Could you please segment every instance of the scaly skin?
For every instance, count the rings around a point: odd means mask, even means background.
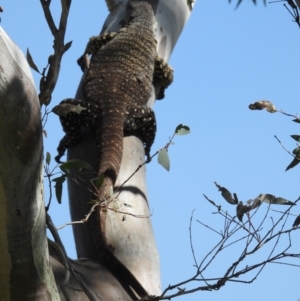
[[[56,159],[59,162],[66,149],[75,145],[80,139],[80,133],[81,127],[93,127],[96,133],[98,156],[98,176],[104,174],[104,183],[98,190],[99,204],[94,221],[95,242],[100,257],[99,261],[107,265],[108,260],[113,264],[108,264],[108,268],[116,273],[121,273],[125,279],[129,277],[122,272],[116,271],[116,267],[124,266],[114,257],[106,241],[105,228],[106,211],[108,205],[106,201],[110,187],[114,186],[119,172],[122,156],[124,131],[138,132],[145,147],[145,154],[150,160],[150,149],[155,137],[156,125],[154,112],[147,106],[147,102],[151,95],[153,80],[159,80],[162,85],[158,98],[163,98],[165,88],[173,81],[173,71],[162,59],[157,56],[156,48],[157,44],[155,38],[153,27],[155,21],[152,8],[147,2],[131,0],[127,7],[130,16],[128,24],[117,33],[107,33],[91,39],[87,46],[85,53],[78,61],[84,70],[84,55],[93,54],[90,65],[83,82],[83,93],[85,101],[71,101],[67,99],[61,103],[79,104],[86,109],[79,114],[71,112],[66,115],[60,117],[66,135],[60,142]],[[129,283],[142,298],[148,293],[140,287],[135,287],[129,279]]]

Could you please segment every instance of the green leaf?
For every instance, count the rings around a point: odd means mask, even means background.
[[[181,124],[177,126],[175,130],[175,134],[178,135],[186,135],[190,133],[190,128],[187,126]]]
[[[51,180],[56,183],[54,187],[55,187],[55,192],[58,203],[61,204],[62,191],[63,187],[63,183],[65,182],[66,178],[66,176],[64,175],[61,176]]]
[[[293,152],[294,155],[299,157],[300,159],[300,147],[298,147],[294,149]]]
[[[158,156],[158,163],[161,165],[168,171],[170,170],[170,162],[167,150],[164,148],[160,150],[159,149]]]
[[[300,163],[298,162],[300,162],[298,158],[294,158],[292,162],[288,165],[285,171],[286,171],[294,167],[298,164]]]
[[[52,182],[55,182],[57,186],[58,184],[61,185],[64,183],[64,182],[66,178],[66,175],[60,175],[62,176],[52,179]]]
[[[50,165],[51,160],[51,156],[49,152],[46,152],[46,161],[47,165]]]
[[[30,53],[28,47],[27,49],[26,58],[29,65],[32,69],[39,73],[40,73],[39,69],[38,68],[34,62],[32,57]]]
[[[291,135],[292,138],[298,142],[300,142],[300,135]]]
[[[125,203],[122,204],[126,207],[132,208],[133,207],[129,204]]]
[[[94,184],[97,189],[101,187],[104,181],[104,174],[101,174],[99,177],[94,180],[93,181]]]
[[[84,169],[91,171],[93,170],[91,166],[86,162],[78,159],[72,159],[74,160],[70,160],[60,165],[60,169],[65,173],[69,172],[67,171],[73,169],[74,169],[80,172]]]
[[[58,203],[61,204],[62,193],[63,185],[55,185],[55,192]]]
[[[300,119],[298,118],[296,119],[291,120],[295,122],[297,123],[300,123]]]
[[[69,113],[71,112],[79,114],[84,110],[86,110],[86,108],[85,108],[80,105],[75,105],[68,103],[62,103],[62,104],[55,106],[51,111],[57,115],[61,116],[65,116]]]

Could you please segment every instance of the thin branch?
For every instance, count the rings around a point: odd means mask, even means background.
[[[148,163],[149,162],[144,162],[144,163],[139,165],[133,173],[113,192],[116,193],[118,192],[118,195],[115,197],[118,197],[120,195],[121,191],[121,189],[142,167]],[[169,141],[164,147],[167,151],[169,147],[172,143],[173,138],[174,139],[176,133],[174,133]],[[159,151],[156,151],[150,158],[149,163],[157,154],[158,156]]]
[[[207,225],[198,220],[196,221],[205,227],[211,230],[211,231],[216,233],[220,235],[221,236],[223,236],[222,233],[221,233]]]
[[[293,154],[287,149],[286,149],[282,143],[281,142],[276,135],[274,135],[275,139],[279,142],[283,149],[293,157],[299,160],[300,162],[300,158]]]
[[[193,246],[192,237],[192,226],[193,214],[195,210],[195,208],[192,212],[190,219],[189,232],[190,241],[190,245],[193,257],[195,264],[195,265],[197,268],[198,270],[198,265],[195,254]]]
[[[56,27],[50,10],[50,5],[51,1],[44,0],[40,0],[44,13],[47,22],[51,32],[54,38],[54,54],[49,56],[48,61],[49,67],[47,75],[45,76],[46,69],[44,69],[40,84],[41,90],[39,96],[41,106],[42,104],[48,105],[50,102],[52,93],[56,85],[59,74],[61,61],[63,54],[71,47],[71,42],[64,44],[64,40],[71,1],[72,0],[61,0],[62,10],[59,28]]]
[[[50,5],[51,1],[44,0],[40,0],[44,13],[46,20],[50,30],[51,30],[52,35],[55,36],[57,33],[57,29],[54,22],[50,9]]]

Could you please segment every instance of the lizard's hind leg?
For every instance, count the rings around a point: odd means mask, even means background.
[[[161,85],[160,90],[157,96],[157,99],[163,99],[165,95],[164,94],[165,89],[173,82],[173,70],[163,59],[158,56],[157,56],[155,60],[155,67],[154,71],[153,80],[155,82],[159,82]]]
[[[88,128],[94,125],[95,121],[97,117],[98,107],[96,104],[72,99],[67,99],[62,101],[58,107],[63,105],[70,104],[74,110],[70,109],[69,112],[59,116],[65,135],[61,140],[57,149],[58,154],[54,159],[59,163],[61,163],[60,159],[64,154],[67,149],[76,145],[80,141],[81,135],[81,129],[84,127]],[[81,108],[78,113],[74,111],[79,105]]]
[[[145,154],[147,158],[147,162],[150,162],[150,153],[151,147],[154,141],[156,132],[156,120],[155,116],[154,111],[146,106],[134,105],[134,104],[127,107],[126,110],[125,120],[124,131],[137,131],[143,143],[145,151]]]

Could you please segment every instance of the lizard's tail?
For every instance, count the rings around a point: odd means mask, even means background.
[[[120,168],[122,157],[123,147],[124,117],[124,113],[119,110],[115,108],[110,110],[110,112],[100,118],[99,123],[96,127],[97,131],[96,131],[98,155],[98,176],[104,174],[105,182],[104,184],[109,184],[112,186],[115,184]]]
[[[100,206],[98,206],[92,221],[93,225],[93,233],[97,251],[99,262],[106,266],[111,273],[116,277],[130,296],[135,300],[137,300],[135,293],[141,298],[149,295],[147,292],[135,277],[114,255],[108,244],[106,236],[106,219],[108,203],[107,198],[111,186],[113,187],[116,181],[120,168],[122,158],[123,146],[124,118],[124,113],[115,106],[111,108],[106,115],[99,119],[99,124],[96,125],[97,144],[99,160],[98,165],[98,176],[104,173],[104,180],[103,184],[98,190],[98,194]]]
[[[121,110],[114,108],[109,108],[101,117],[96,125],[96,129],[98,161],[98,176],[104,175],[104,180],[102,186],[97,189],[99,206],[96,215],[98,216],[97,221],[99,223],[100,231],[96,240],[101,242],[106,246],[108,245],[106,239],[106,218],[108,205],[111,200],[110,195],[110,191],[113,187],[116,181],[120,168],[122,158],[123,144],[123,130],[124,116]]]

